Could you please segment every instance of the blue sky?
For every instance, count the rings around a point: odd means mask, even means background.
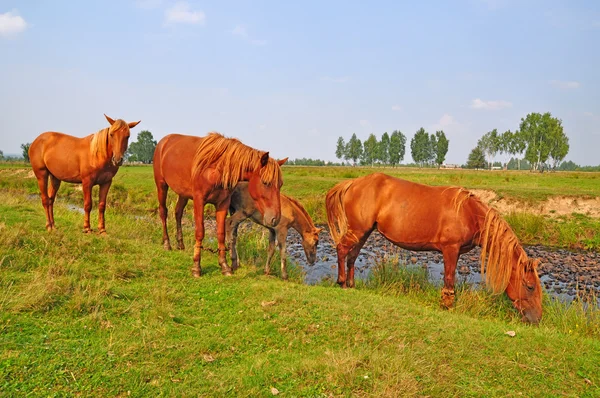
[[[548,111],[562,120],[572,148],[567,158],[581,164],[600,165],[600,1],[475,0],[437,1],[216,1],[124,0],[88,1],[0,1],[0,151],[20,154],[19,145],[50,129],[82,137],[106,126],[103,112],[114,118],[143,121],[132,133],[149,129],[157,140],[170,133],[201,135],[213,130],[235,137],[258,149],[269,150],[274,157],[335,159],[335,147],[338,136],[348,139],[354,132],[362,139],[399,129],[410,139],[421,125],[430,133],[442,128],[451,142],[446,162],[463,164],[480,136],[491,129],[515,130],[526,113]],[[404,162],[412,161],[409,149]]]

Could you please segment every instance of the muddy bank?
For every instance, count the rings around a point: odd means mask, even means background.
[[[539,246],[525,246],[528,256],[541,259],[541,265],[538,272],[545,288],[549,293],[565,300],[573,299],[578,293],[593,292],[600,296],[600,253],[592,252],[573,252],[561,249],[554,250],[550,248]],[[390,243],[375,230],[369,238],[356,261],[356,278],[367,278],[373,266],[387,257],[396,258],[410,265],[427,267],[432,281],[441,283],[443,275],[443,259],[441,253],[431,252],[415,252],[401,249]],[[314,266],[308,266],[301,244],[301,236],[292,229],[288,235],[288,254],[306,273],[305,280],[306,284],[315,284],[324,279],[337,280],[337,256],[328,232],[323,232],[319,243],[317,261]],[[467,282],[477,284],[481,282],[479,255],[481,250],[477,247],[470,252],[461,255],[457,267],[457,282]]]

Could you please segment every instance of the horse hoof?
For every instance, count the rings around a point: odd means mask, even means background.
[[[286,280],[288,280],[288,276],[289,275],[285,274],[281,276],[282,280],[288,281]]]
[[[185,250],[185,246],[182,244],[180,245],[178,245],[178,250],[182,250],[181,251]]]
[[[87,229],[85,228],[84,227],[83,232],[84,234],[88,234],[93,232],[92,229],[88,228]]]
[[[98,233],[99,235],[106,236],[107,234],[106,230],[102,229],[104,230],[99,230]]]
[[[198,269],[194,267],[193,269],[192,267],[192,276],[195,278],[199,278],[201,275],[201,270]]]
[[[232,269],[228,267],[222,267],[222,269],[221,271],[223,275],[228,276],[232,276],[233,274]]]
[[[164,250],[170,251],[171,249],[172,251],[172,248],[170,244],[166,242],[163,245]]]

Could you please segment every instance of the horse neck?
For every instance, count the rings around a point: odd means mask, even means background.
[[[282,194],[282,206],[284,201],[289,205],[292,211],[293,219],[291,223],[291,227],[295,229],[299,233],[302,235],[311,231],[314,229],[314,225],[311,219],[307,215],[304,210],[299,208],[300,205],[296,203],[292,200],[287,199]]]

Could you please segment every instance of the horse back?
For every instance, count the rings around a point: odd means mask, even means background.
[[[30,162],[34,170],[41,170],[46,169],[57,178],[63,181],[69,182],[80,183],[81,179],[82,162],[84,162],[90,157],[90,143],[91,135],[83,138],[80,138],[57,132],[45,132],[36,138],[31,145],[29,151]]]
[[[153,165],[155,180],[157,184],[164,182],[179,195],[189,198],[193,197],[192,177],[193,161],[196,151],[201,142],[202,138],[198,137],[176,134],[171,134],[162,138],[157,145],[154,155],[153,161]]]
[[[401,246],[412,248],[436,247],[440,245],[473,239],[473,217],[469,214],[470,204],[462,201],[463,195],[470,195],[456,187],[443,187],[429,186],[377,173],[356,180],[348,190],[344,200],[349,227],[363,229],[377,227],[382,234],[391,241]]]

